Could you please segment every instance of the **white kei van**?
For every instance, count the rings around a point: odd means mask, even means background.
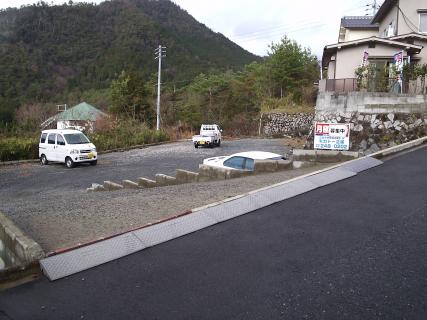
[[[42,165],[47,165],[50,161],[55,162],[62,162],[69,168],[74,167],[75,163],[79,163],[86,162],[96,166],[97,162],[97,153],[96,148],[83,133],[77,130],[65,129],[62,130],[58,129],[54,129],[50,130],[46,130],[42,131],[39,143],[39,157]]]

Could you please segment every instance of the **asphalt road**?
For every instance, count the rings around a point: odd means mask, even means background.
[[[427,309],[427,147],[389,160],[382,165],[348,179],[243,216],[53,283],[44,279],[0,293],[0,319],[259,319],[427,319]]]
[[[153,178],[158,173],[174,175],[177,168],[196,171],[200,163],[206,158],[231,154],[244,151],[266,151],[283,154],[289,150],[280,139],[242,139],[244,140],[223,141],[221,147],[212,149],[206,148],[195,149],[190,141],[174,143],[122,152],[100,155],[97,167],[82,165],[72,169],[68,169],[62,164],[51,164],[47,166],[42,166],[38,164],[27,164],[18,166],[0,167],[0,201],[2,196],[17,197],[24,197],[29,194],[40,193],[50,190],[55,190],[59,193],[79,189],[85,189],[95,182],[102,184],[105,180],[121,181],[125,179],[134,180],[142,176]]]

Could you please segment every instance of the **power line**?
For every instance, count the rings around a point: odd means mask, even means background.
[[[364,10],[367,12],[371,10],[372,10],[372,14],[370,15],[375,16],[377,12],[380,7],[380,5],[379,5],[377,0],[372,0],[374,1],[370,4],[367,4],[366,7],[368,7]],[[369,15],[368,13],[365,15]]]
[[[403,17],[406,24],[411,30],[412,31],[416,33],[419,33],[418,26],[415,25],[406,15],[401,9],[399,5],[398,8],[398,9],[401,13]],[[413,28],[414,26],[415,30]]]
[[[250,37],[246,37],[242,39],[237,38],[239,42],[247,42],[257,40],[268,37],[276,36],[282,34],[313,28],[322,26],[326,25],[324,23],[316,22],[310,22],[312,23],[307,23],[300,26],[295,26],[291,28],[283,28],[272,32],[255,34],[254,35]]]
[[[251,37],[253,38],[248,38],[241,40],[236,40],[237,42],[242,43],[250,42],[258,40],[269,37],[274,37],[298,31],[316,28],[324,27],[326,25],[323,23],[311,23],[313,24],[308,24],[304,26],[297,28],[283,29],[285,30],[278,31],[263,35],[258,35]]]
[[[320,27],[326,25],[317,19],[304,19],[292,24],[287,24],[279,26],[268,28],[264,28],[256,30],[257,31],[235,34],[231,37],[243,43],[261,39],[265,37],[272,36],[276,36],[281,33],[285,33],[298,31],[307,29],[312,28]],[[364,8],[366,6],[359,4],[345,10],[347,11]]]
[[[250,37],[255,35],[268,33],[274,31],[284,29],[288,29],[289,27],[296,26],[304,25],[308,23],[312,23],[314,21],[310,19],[306,19],[304,20],[298,21],[297,23],[289,24],[279,25],[272,27],[257,29],[256,31],[246,32],[247,33],[234,34],[235,39],[236,38],[244,38],[249,36]]]

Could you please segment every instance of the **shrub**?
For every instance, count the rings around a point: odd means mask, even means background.
[[[169,140],[169,135],[164,131],[157,131],[149,128],[143,123],[136,121],[127,120],[123,121],[119,121],[111,125],[109,129],[104,131],[104,130],[88,135],[90,139],[96,146],[99,151],[103,151],[140,145],[155,143]]]
[[[2,137],[0,140],[0,161],[11,161],[29,159],[33,159],[38,158],[38,137],[28,138],[6,138]]]

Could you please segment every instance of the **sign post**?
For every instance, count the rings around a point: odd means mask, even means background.
[[[315,123],[314,140],[314,148],[322,150],[331,150],[348,151],[350,148],[350,124],[326,123]]]
[[[402,95],[403,91],[403,74],[404,56],[404,52],[402,51],[395,54],[393,60],[394,58],[394,63],[398,72],[399,72],[398,81],[398,82],[400,86],[400,92]]]
[[[365,50],[363,56],[362,62],[362,66],[366,66],[368,63],[369,56],[369,52]]]

